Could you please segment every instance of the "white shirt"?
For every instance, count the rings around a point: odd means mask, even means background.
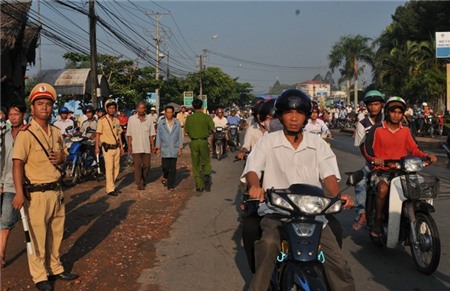
[[[71,119],[67,118],[64,122],[61,118],[53,123],[53,125],[59,128],[62,135],[64,135],[68,134],[72,135],[74,131],[74,129],[66,131],[66,127],[67,128],[70,126],[74,127],[74,121]]]
[[[360,123],[362,122],[357,122],[355,131],[354,142],[354,146],[360,147],[359,146],[365,141],[366,131],[367,129]],[[371,124],[373,125],[374,123],[370,117],[368,118]]]
[[[317,133],[321,133],[330,134],[330,131],[324,121],[320,119],[316,119],[314,125],[311,119],[309,119],[307,124],[304,128],[304,131],[308,132]]]
[[[213,121],[215,125],[215,127],[223,127],[223,128],[227,127],[228,121],[227,122],[227,118],[224,117],[220,118],[217,116],[216,115],[213,119]]]
[[[126,136],[132,136],[132,154],[139,153],[151,153],[151,146],[149,137],[156,135],[155,127],[152,118],[148,115],[144,117],[146,118],[142,121],[139,119],[137,114],[130,116],[127,126],[127,131]]]
[[[335,154],[324,140],[320,137],[316,135],[304,132],[302,141],[296,150],[292,146],[285,136],[283,131],[276,131],[263,136],[255,146],[249,155],[243,172],[240,178],[245,178],[246,174],[251,171],[256,173],[260,179],[263,171],[264,177],[262,187],[267,190],[272,187],[277,188],[288,188],[291,184],[304,183],[321,187],[321,180],[334,174],[339,181],[341,177],[339,171]]]
[[[263,133],[260,128],[258,124],[255,123],[247,128],[246,133],[244,138],[244,142],[242,146],[242,148],[246,148],[246,149],[251,151],[256,144],[259,140],[264,135],[268,133],[267,131]]]

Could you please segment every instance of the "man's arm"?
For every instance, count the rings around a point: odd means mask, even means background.
[[[22,207],[25,201],[25,197],[23,189],[24,166],[24,162],[21,160],[17,159],[13,159],[13,178],[16,192],[12,203],[14,208],[18,210]]]
[[[265,192],[263,188],[260,185],[259,179],[257,174],[253,171],[250,171],[245,175],[249,189],[249,195],[251,199],[257,199],[261,202],[264,201],[265,197]]]

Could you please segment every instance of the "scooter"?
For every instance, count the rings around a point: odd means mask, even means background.
[[[229,139],[228,144],[231,151],[232,152],[239,148],[240,145],[238,139],[239,130],[238,132],[238,126],[234,125],[230,125],[229,128]]]
[[[214,149],[213,153],[218,160],[222,159],[225,153],[226,141],[226,129],[222,127],[216,127],[215,131],[213,134],[213,143]]]
[[[331,214],[340,212],[343,205],[340,196],[343,191],[356,184],[363,179],[363,173],[355,172],[348,177],[347,186],[334,198],[325,197],[323,190],[315,186],[304,184],[295,184],[286,189],[270,189],[266,191],[266,203],[260,205],[257,213],[267,215],[282,222],[281,238],[282,236],[281,251],[277,257],[277,262],[271,280],[270,290],[330,290],[324,271],[324,264],[326,257],[321,248],[320,242],[323,228],[326,222],[323,218],[325,214]],[[265,214],[261,205],[266,205]]]
[[[391,180],[389,188],[389,197],[387,202],[383,211],[384,217],[382,227],[382,234],[380,238],[375,238],[370,234],[371,240],[378,245],[390,248],[394,248],[400,243],[410,246],[413,261],[417,269],[424,274],[431,274],[436,270],[439,264],[441,251],[439,234],[437,227],[431,214],[435,212],[433,204],[433,199],[438,195],[439,189],[439,178],[432,176],[423,176],[418,174],[423,168],[429,164],[429,160],[413,157],[409,157],[396,161],[388,161],[384,163],[388,166],[396,171],[397,176]],[[367,227],[370,233],[374,227],[375,219],[375,207],[376,189],[370,185],[367,190],[366,210],[367,222]]]
[[[89,177],[93,176],[98,182],[101,176],[100,166],[103,155],[95,156],[93,150],[95,143],[84,136],[72,136],[70,139],[71,145],[68,150],[69,154],[63,166],[63,169],[65,173],[65,177],[62,183],[68,186],[73,185]],[[86,132],[92,132],[92,129],[88,128]]]

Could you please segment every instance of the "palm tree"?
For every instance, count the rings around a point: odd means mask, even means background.
[[[355,107],[358,102],[358,78],[360,70],[359,67],[359,62],[362,61],[371,65],[373,64],[373,48],[369,43],[372,39],[358,34],[354,36],[350,35],[341,37],[339,41],[334,44],[328,58],[330,62],[329,66],[332,71],[343,63],[344,69],[344,75],[348,78],[354,78],[354,101]]]

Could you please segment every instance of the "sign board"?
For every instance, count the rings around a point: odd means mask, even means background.
[[[450,32],[437,32],[435,33],[436,37],[436,58],[450,58]]]
[[[156,104],[156,93],[154,92],[147,92],[146,95],[148,103],[152,106],[155,106]]]
[[[192,107],[192,103],[194,98],[194,95],[192,91],[185,91],[183,94],[184,100],[183,98],[184,102],[184,106],[188,107]]]
[[[203,95],[201,99],[203,100],[203,106],[204,110],[207,110],[208,106],[207,105],[207,95]]]
[[[450,63],[448,63],[446,64],[447,82],[447,100],[446,104],[447,106],[446,108],[447,112],[450,112]]]

